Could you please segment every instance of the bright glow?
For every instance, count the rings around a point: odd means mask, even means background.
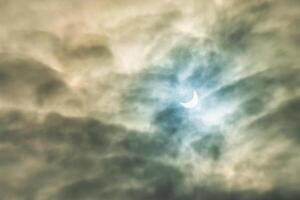
[[[193,94],[193,96],[191,100],[187,102],[183,103],[180,103],[182,106],[189,109],[194,108],[197,106],[199,99],[198,100],[198,95],[196,91],[194,91]]]
[[[221,106],[223,107],[218,107],[210,109],[211,110],[206,110],[201,113],[201,119],[205,124],[210,125],[218,125],[222,124],[225,116],[231,112],[231,111],[232,110],[225,106]]]

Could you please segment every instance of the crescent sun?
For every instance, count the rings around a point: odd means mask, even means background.
[[[184,107],[190,109],[196,107],[198,103],[199,99],[198,100],[198,95],[196,91],[194,91],[193,94],[193,96],[191,100],[187,102],[181,102],[180,104]]]

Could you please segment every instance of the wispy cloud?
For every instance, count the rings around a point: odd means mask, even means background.
[[[229,1],[137,1],[133,0],[43,1],[30,0],[25,2],[14,0],[1,0],[0,5],[0,110],[0,195],[2,199],[37,199],[41,200],[64,199],[153,199],[157,200],[202,199],[206,200],[231,199],[299,199],[299,176],[297,172],[300,166],[299,147],[299,88],[300,82],[299,53],[298,2],[293,0]],[[199,96],[199,101],[195,109],[186,109],[179,104],[189,99],[195,90]]]

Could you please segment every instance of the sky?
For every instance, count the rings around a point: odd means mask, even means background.
[[[0,0],[0,197],[4,200],[294,200],[300,199],[300,48],[300,2],[295,0],[79,0]],[[194,93],[198,98],[197,104],[191,108],[184,107],[181,103],[190,102]]]

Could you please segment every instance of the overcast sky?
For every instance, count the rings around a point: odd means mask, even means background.
[[[0,199],[7,200],[248,200],[300,200],[300,53],[300,2],[296,0],[84,0],[0,0]],[[198,97],[197,105],[192,108],[185,108],[181,103],[190,101],[195,92]]]

